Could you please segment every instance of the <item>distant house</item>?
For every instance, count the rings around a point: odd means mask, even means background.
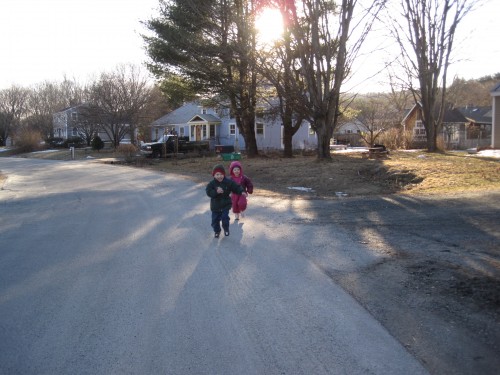
[[[80,114],[81,113],[82,105],[68,107],[54,114],[53,115],[53,121],[54,137],[66,139],[79,136],[77,125]]]
[[[466,139],[470,141],[466,146],[470,146],[466,148],[489,146],[491,142],[492,128],[492,106],[482,106],[478,107],[472,106],[457,108],[467,120],[466,129]]]
[[[334,143],[338,144],[342,144],[354,146],[360,146],[364,143],[361,137],[361,133],[366,130],[363,124],[359,121],[355,119],[355,120],[345,123],[338,125],[334,133]]]
[[[82,104],[74,106],[68,107],[54,114],[53,115],[53,121],[54,137],[61,138],[65,140],[74,137],[79,137],[85,138],[79,126],[84,118],[84,114],[86,108],[85,104]],[[111,142],[111,140],[103,129],[99,129],[98,132],[99,137],[106,143]],[[121,141],[121,143],[131,143],[131,137],[128,133]]]
[[[491,148],[500,148],[500,83],[498,83],[489,94],[492,96],[492,127]]]
[[[165,115],[151,123],[151,138],[155,140],[164,134],[176,134],[182,137],[189,137],[191,141],[214,140],[220,132],[220,127],[221,123],[220,114],[216,112],[213,108],[206,108],[194,102],[190,102]]]
[[[467,130],[472,121],[462,114],[458,108],[445,110],[443,121],[442,128],[438,136],[442,136],[446,146],[449,149],[465,149],[474,147],[478,147],[478,141],[482,144],[489,144],[490,139],[485,131],[481,133],[485,138],[479,139],[476,132]],[[404,130],[412,132],[412,147],[424,147],[426,142],[426,131],[423,124],[421,108],[420,104],[415,104],[408,112],[402,122]]]
[[[235,118],[230,116],[229,108],[208,108],[197,102],[189,102],[151,123],[151,139],[157,139],[165,133],[173,133],[187,137],[192,141],[209,140],[212,150],[217,145],[233,145],[237,151],[245,148],[245,142],[237,127]],[[280,120],[263,115],[257,115],[255,122],[255,131],[257,146],[260,150],[283,148],[283,127]],[[315,148],[317,144],[317,138],[306,121],[293,137],[293,149]]]

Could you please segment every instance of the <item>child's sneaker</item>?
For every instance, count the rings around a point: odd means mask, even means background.
[[[229,236],[230,234],[229,229],[225,229],[224,232],[225,236]]]
[[[220,232],[215,232],[214,235],[215,238],[219,238],[220,234]]]

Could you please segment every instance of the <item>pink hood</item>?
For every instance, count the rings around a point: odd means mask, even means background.
[[[230,175],[231,177],[235,177],[233,173],[233,169],[236,167],[240,168],[240,177],[242,177],[244,173],[243,174],[243,169],[241,163],[238,161],[233,161],[230,165],[229,169]]]

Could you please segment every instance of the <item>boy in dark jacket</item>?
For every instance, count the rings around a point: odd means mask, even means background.
[[[212,172],[213,180],[208,183],[206,187],[206,193],[211,199],[210,204],[210,208],[212,212],[212,220],[211,224],[215,234],[215,238],[219,237],[221,230],[221,221],[225,236],[229,236],[229,211],[232,207],[232,203],[230,195],[232,193],[240,195],[245,193],[242,187],[232,180],[225,177],[225,168],[220,164],[214,167]]]

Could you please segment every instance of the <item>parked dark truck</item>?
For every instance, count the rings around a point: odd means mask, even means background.
[[[175,135],[165,134],[155,141],[142,144],[140,150],[141,154],[147,156],[155,158],[163,157],[168,154],[209,151],[209,141],[189,141],[189,137],[179,137]]]

